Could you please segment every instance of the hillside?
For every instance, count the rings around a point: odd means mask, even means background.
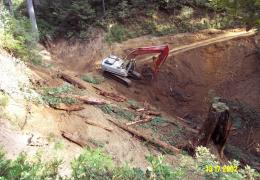
[[[108,1],[104,1],[105,9],[102,9],[102,1],[33,1],[39,28],[39,42],[32,33],[26,15],[26,2],[14,1],[14,16],[10,16],[7,3],[3,8],[0,21],[0,144],[0,178],[9,179],[170,179],[258,179],[260,170],[260,122],[260,93],[259,46],[260,38],[256,30],[247,31],[242,27],[251,28],[252,23],[228,18],[225,26],[223,18],[230,12],[221,10],[200,1]],[[119,57],[124,57],[134,49],[140,47],[161,45],[166,43],[170,50],[166,61],[160,68],[158,75],[151,80],[144,79],[132,81],[131,87],[127,87],[119,82],[105,76],[101,69],[101,61],[111,53]],[[224,147],[223,157],[213,139],[205,148],[196,144],[202,134],[203,126],[210,116],[210,108],[217,97],[228,106],[230,126],[228,137]],[[151,66],[154,54],[136,56],[137,71],[141,72],[144,67]],[[222,18],[221,23],[217,20],[217,16]]]

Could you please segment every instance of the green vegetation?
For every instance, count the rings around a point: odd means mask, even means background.
[[[260,176],[255,170],[246,165],[245,169],[238,167],[238,172],[222,173],[224,172],[206,172],[206,167],[209,166],[216,167],[220,165],[216,158],[211,154],[207,148],[202,147],[198,147],[196,151],[196,155],[194,159],[191,157],[184,155],[180,155],[179,162],[175,168],[164,162],[164,156],[161,155],[157,156],[150,155],[146,157],[149,164],[145,172],[139,168],[132,168],[127,165],[121,166],[116,166],[113,161],[112,158],[104,153],[99,149],[94,150],[90,149],[86,149],[76,158],[71,163],[72,173],[70,177],[66,177],[66,179],[75,179],[79,180],[88,179],[106,179],[123,180],[134,179],[138,180],[167,179],[180,179],[189,178],[190,174],[194,177],[203,177],[207,179],[221,179],[225,180],[234,179],[255,179]],[[52,160],[46,162],[40,154],[36,154],[33,158],[29,158],[26,154],[21,154],[14,160],[7,160],[3,151],[1,149],[0,154],[0,179],[56,179],[65,179],[58,175],[58,170],[62,162],[59,160]],[[230,166],[239,166],[239,161],[233,161],[226,164]]]
[[[39,55],[39,51],[37,48],[37,43],[36,39],[32,36],[30,24],[29,20],[25,17],[18,14],[14,17],[10,15],[6,9],[1,9],[1,6],[0,8],[0,48],[2,48],[8,51],[8,52],[16,57],[21,58],[22,60],[31,62],[38,65],[41,65],[42,61],[41,57]]]
[[[151,34],[158,36],[175,33],[184,32],[192,32],[203,29],[210,28],[219,28],[234,27],[246,25],[249,28],[259,26],[259,0],[251,0],[247,1],[239,0],[234,1],[226,0],[158,0],[154,1],[140,0],[112,0],[104,1],[105,11],[103,13],[102,1],[86,0],[47,0],[39,3],[35,3],[35,10],[40,33],[41,40],[45,41],[46,39],[60,37],[87,39],[91,36],[94,27],[100,27],[108,32],[106,38],[107,42],[119,42],[142,35]],[[24,14],[26,11],[26,5],[19,0],[20,4],[16,10],[16,14]]]
[[[6,107],[8,103],[9,99],[8,95],[1,91],[0,92],[0,107]]]
[[[105,81],[104,77],[103,77],[99,75],[86,74],[82,76],[82,79],[87,82],[94,84],[100,84]]]
[[[260,18],[259,14],[260,8],[260,1],[258,0],[247,0],[249,1],[241,0],[233,0],[235,1],[227,0],[211,0],[210,3],[211,7],[218,12],[219,11],[224,11],[224,12],[231,24],[235,25],[236,23],[241,22],[248,28],[246,29],[250,29],[254,27],[260,28]]]
[[[78,101],[74,98],[68,97],[61,97],[61,95],[65,95],[72,92],[74,90],[73,86],[72,86],[68,84],[64,84],[63,86],[52,88],[45,88],[42,93],[42,98],[44,102],[52,106],[57,105],[61,103],[68,104],[73,104],[77,102]]]
[[[107,33],[106,39],[108,43],[117,42],[121,42],[131,38],[149,34],[160,36],[170,34],[186,32],[192,32],[209,28],[228,28],[246,26],[248,29],[260,26],[259,12],[260,4],[260,0],[251,0],[247,1],[241,0],[237,0],[233,1],[229,0],[165,0],[148,1],[144,0],[139,1],[135,0],[111,0],[105,1],[105,12],[103,12],[102,1],[86,0],[48,0],[38,3],[34,3],[36,16],[40,33],[40,39],[42,42],[60,37],[85,39],[89,39],[93,33],[93,28],[103,28]],[[13,0],[14,17],[8,13],[8,5],[1,2],[0,23],[0,46],[23,60],[32,62],[41,65],[43,61],[38,54],[37,41],[31,32],[31,26],[27,16],[26,1],[17,0]]]
[[[160,126],[162,124],[167,122],[168,121],[164,118],[160,116],[156,117],[154,117],[151,121],[141,125],[141,126],[145,128],[149,128],[151,129],[155,132],[159,131],[158,130],[158,126]]]
[[[15,160],[8,160],[5,158],[5,154],[2,149],[1,151],[0,149],[0,179],[6,180],[11,179],[25,179],[29,180],[36,179],[54,179],[58,177],[58,167],[60,166],[61,162],[60,160],[55,160],[44,162],[43,163],[43,158],[40,154],[36,154],[32,159],[29,159],[27,155],[24,153],[20,154]]]
[[[128,110],[118,107],[107,104],[106,105],[102,105],[98,106],[104,113],[112,115],[115,115],[124,119],[126,119],[130,121],[133,121],[137,115],[132,112]]]
[[[131,99],[127,101],[128,104],[135,109],[138,109],[143,107],[136,101]]]

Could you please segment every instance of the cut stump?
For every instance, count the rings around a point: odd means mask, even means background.
[[[199,135],[199,145],[207,146],[211,139],[213,142],[218,148],[221,158],[223,158],[223,153],[226,142],[229,135],[232,124],[229,118],[229,108],[225,103],[219,102],[217,102],[212,104],[209,110],[208,116],[201,129]]]

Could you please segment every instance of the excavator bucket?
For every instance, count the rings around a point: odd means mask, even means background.
[[[155,75],[153,70],[150,66],[146,65],[144,65],[141,72],[142,76],[144,80],[148,80],[149,81],[154,79]]]

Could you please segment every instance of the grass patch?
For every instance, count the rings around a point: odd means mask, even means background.
[[[130,106],[134,108],[135,109],[143,108],[142,107],[137,101],[133,100],[128,100],[127,102],[129,105]]]
[[[82,76],[82,80],[83,80],[89,83],[96,84],[100,84],[105,81],[104,77],[97,75],[86,74]]]
[[[112,115],[116,115],[118,117],[122,117],[120,118],[127,119],[128,121],[132,121],[136,118],[136,114],[133,113],[133,112],[123,109],[122,108],[110,105],[109,105],[105,104],[107,105],[102,105],[98,106],[104,113]]]
[[[68,97],[60,97],[60,95],[62,95],[70,93],[73,91],[74,91],[74,87],[68,84],[64,84],[63,86],[52,88],[45,88],[42,94],[42,98],[44,102],[52,106],[53,105],[57,105],[61,103],[68,104],[73,104],[77,102],[78,101],[74,98]]]
[[[180,137],[182,133],[183,134],[184,132],[182,131],[184,130],[178,127],[174,128],[172,128],[168,133],[160,135],[160,139],[174,146],[177,144],[176,139]]]
[[[160,126],[162,124],[167,122],[168,121],[164,118],[160,116],[156,117],[155,117],[149,122],[141,125],[142,127],[148,129],[148,128],[153,130],[155,132],[159,131],[158,130],[158,126]]]

